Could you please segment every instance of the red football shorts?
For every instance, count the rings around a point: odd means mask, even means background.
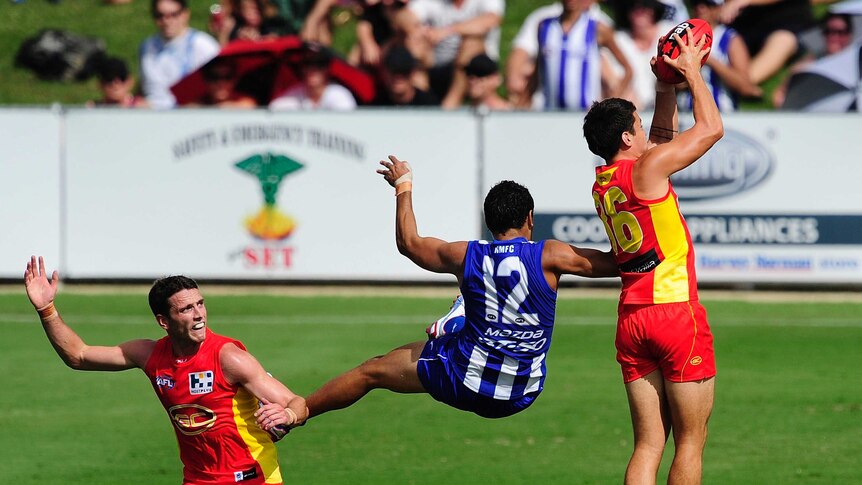
[[[617,360],[620,364],[625,384],[631,382],[660,368],[665,380],[676,382],[697,381],[715,376],[716,372],[713,339],[706,317],[706,310],[696,301],[646,305],[620,305],[616,336]]]

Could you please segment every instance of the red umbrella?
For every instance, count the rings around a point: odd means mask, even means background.
[[[256,91],[260,102],[268,101],[299,81],[298,69],[308,54],[324,51],[330,55],[329,72],[331,78],[346,87],[357,99],[360,104],[372,102],[375,95],[375,87],[373,78],[365,72],[349,64],[326,47],[307,43],[295,36],[287,36],[259,41],[237,40],[226,45],[216,57],[200,68],[185,77],[170,88],[180,105],[201,101],[207,91],[203,71],[210,65],[228,60],[233,63],[238,81],[238,90]]]

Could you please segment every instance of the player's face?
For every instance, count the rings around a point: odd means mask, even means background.
[[[206,335],[206,326],[207,312],[203,297],[198,289],[184,289],[171,296],[168,300],[170,310],[164,320],[163,326],[171,339],[181,344],[194,345],[202,343]]]
[[[643,127],[642,121],[638,113],[636,112],[633,114],[634,118],[634,122],[633,126],[634,130],[634,135],[631,144],[631,151],[635,158],[640,157],[647,149],[651,148],[649,141],[647,138],[646,133]]]

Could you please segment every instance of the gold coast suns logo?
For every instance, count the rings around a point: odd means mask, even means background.
[[[185,435],[190,436],[200,434],[213,427],[216,421],[217,416],[215,412],[205,407],[195,404],[182,404],[173,406],[168,409],[168,413],[179,431]]]

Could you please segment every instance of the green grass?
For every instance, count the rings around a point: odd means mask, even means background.
[[[424,395],[400,395],[376,390],[352,407],[322,416],[294,432],[278,445],[286,483],[364,484],[393,483],[515,483],[603,484],[620,482],[631,448],[630,421],[613,348],[614,300],[561,299],[545,391],[533,407],[520,414],[503,420],[487,420],[452,409]],[[718,358],[717,396],[704,463],[704,484],[862,484],[862,380],[857,369],[862,338],[862,304],[764,303],[707,300]],[[0,424],[0,476],[4,484],[178,484],[181,474],[175,439],[166,416],[141,372],[90,373],[67,370],[50,347],[25,296],[0,293],[0,367],[4,372]],[[423,337],[422,328],[448,306],[447,298],[223,296],[207,296],[211,326],[217,331],[241,339],[269,370],[297,392],[306,395],[329,378],[374,355]],[[91,344],[111,344],[137,337],[159,338],[162,332],[148,316],[145,294],[86,295],[64,290],[56,302],[67,321]],[[667,476],[668,453],[659,476]]]

